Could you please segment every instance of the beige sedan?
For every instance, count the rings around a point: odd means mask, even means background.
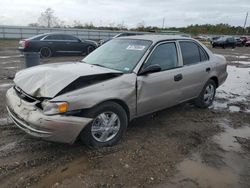
[[[12,120],[18,127],[31,135],[52,141],[68,143],[72,143],[79,138],[86,144],[93,147],[111,146],[117,143],[125,132],[128,124],[132,119],[163,109],[188,101],[193,100],[198,107],[204,108],[210,106],[214,99],[216,88],[222,84],[227,77],[225,57],[214,54],[201,43],[190,38],[161,35],[142,35],[114,39],[106,43],[79,62],[71,62],[42,65],[17,72],[14,81],[16,85],[7,91],[7,109]]]

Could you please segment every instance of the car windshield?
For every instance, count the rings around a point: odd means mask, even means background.
[[[124,72],[122,73],[127,73],[131,72],[145,53],[151,44],[153,42],[145,40],[127,39],[113,39],[107,43],[102,46],[98,48],[89,55],[81,61],[85,63],[117,70]]]

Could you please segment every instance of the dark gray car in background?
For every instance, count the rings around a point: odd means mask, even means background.
[[[95,49],[97,48],[97,43],[94,41],[87,40],[83,41],[80,39],[72,35],[67,34],[55,33],[46,33],[48,34],[43,34],[39,35],[26,39],[21,40],[19,43],[19,50],[22,52],[40,52],[42,58],[43,57],[50,57],[54,55],[63,54],[81,54],[86,55],[90,53]]]
[[[228,48],[227,47],[235,48],[237,45],[236,41],[234,37],[230,37],[226,36],[227,37],[221,37],[214,41],[213,40],[212,46],[213,48],[216,47]]]
[[[121,37],[125,37],[138,35],[142,35],[145,33],[141,33],[129,32],[123,32],[125,33],[120,33],[116,35],[111,38],[106,39],[102,40],[100,40],[99,44],[100,46],[113,39]]]

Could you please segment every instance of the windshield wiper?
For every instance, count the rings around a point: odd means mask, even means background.
[[[88,65],[92,65],[102,67],[113,70],[116,70],[122,72],[122,71],[116,69],[112,69],[107,67],[100,64],[90,64]],[[88,64],[88,63],[84,62],[86,61],[81,60],[81,62]]]
[[[93,65],[101,67],[108,68],[104,66],[99,64],[91,64],[89,65]]]

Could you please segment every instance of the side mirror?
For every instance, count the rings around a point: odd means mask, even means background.
[[[161,69],[160,65],[156,64],[152,65],[150,65],[143,69],[139,72],[139,75],[145,75],[151,73],[157,72],[161,71]]]

